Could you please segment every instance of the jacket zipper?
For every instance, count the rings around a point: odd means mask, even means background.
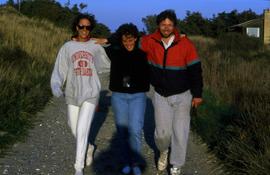
[[[164,75],[160,78],[162,78],[164,83],[165,83],[167,78],[166,79],[165,73],[166,75],[166,69],[167,55],[169,49],[177,44],[177,42],[173,42],[166,50],[165,48],[162,42],[163,41],[159,41],[153,38],[156,42],[157,42],[162,46],[164,50],[163,61],[163,66],[162,64],[163,70],[162,68],[163,72],[162,70],[163,74]],[[165,88],[164,86],[163,88]],[[164,93],[163,91],[162,93]]]
[[[166,50],[165,48],[162,42],[162,41],[156,39],[152,37],[153,41],[154,40],[162,46],[164,50],[163,61],[163,65],[162,65],[164,72],[166,68],[167,56],[167,54],[169,49],[174,46],[179,42],[175,41],[177,42],[174,41]]]
[[[166,68],[167,58],[168,50],[175,45],[177,44],[174,42],[166,49],[165,48],[162,42],[159,42],[162,46],[164,50],[163,62],[163,66],[162,64],[164,72]]]

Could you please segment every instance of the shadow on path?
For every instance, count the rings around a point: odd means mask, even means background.
[[[97,108],[97,112],[96,112],[93,120],[92,123],[90,131],[89,139],[89,143],[90,143],[94,144],[97,136],[102,126],[105,121],[108,114],[110,105],[111,105],[110,100],[111,102],[111,96],[108,96],[109,91],[105,90],[104,90],[100,92],[100,98],[99,103]]]
[[[154,114],[154,110],[152,102],[153,101],[149,98],[147,98],[147,103],[145,115],[144,128],[143,127],[145,140],[149,147],[153,150],[154,154],[154,160],[156,164],[159,154],[159,152],[156,146],[154,138],[155,126]]]
[[[123,148],[121,144],[121,139],[116,131],[112,136],[106,149],[96,153],[92,166],[92,170],[98,175],[116,175],[121,174],[121,168],[125,165],[125,161],[123,159],[124,155],[123,154]],[[101,127],[105,121],[109,109],[110,103],[110,97],[107,96],[108,91],[102,91],[100,99],[101,99],[100,106],[93,123],[90,139],[91,143],[94,141]],[[155,126],[153,110],[153,106],[151,101],[148,97],[147,104],[145,116],[145,122],[143,130],[144,134],[145,141],[154,152],[157,153],[157,149],[155,145],[154,138],[154,132]],[[143,156],[145,155],[133,155],[138,156],[141,162],[142,173],[146,168],[147,166],[145,158]]]

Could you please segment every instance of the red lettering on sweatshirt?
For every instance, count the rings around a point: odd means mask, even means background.
[[[74,68],[74,72],[76,76],[92,76],[92,73],[91,64],[93,64],[93,57],[91,53],[84,51],[78,51],[72,55],[72,60]]]

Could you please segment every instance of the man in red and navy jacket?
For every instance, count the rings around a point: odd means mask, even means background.
[[[172,175],[177,175],[181,173],[181,168],[185,161],[186,150],[190,123],[190,106],[197,107],[202,103],[202,89],[203,85],[202,80],[202,73],[201,64],[196,49],[191,41],[186,37],[181,37],[176,27],[177,19],[174,11],[170,10],[166,10],[157,15],[157,21],[158,29],[153,34],[147,35],[141,38],[141,49],[146,52],[151,71],[150,78],[155,91],[153,99],[153,103],[155,111],[155,121],[156,125],[155,134],[156,145],[160,151],[160,157],[158,163],[158,170],[165,170],[167,166],[167,161],[169,146],[170,148],[170,163],[172,167],[170,170]]]

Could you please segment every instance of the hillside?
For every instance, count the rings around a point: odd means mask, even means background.
[[[70,35],[67,30],[56,27],[51,23],[47,21],[30,19],[19,13],[14,9],[9,7],[0,7],[0,21],[1,25],[0,30],[0,96],[0,114],[1,118],[0,127],[0,146],[1,154],[6,145],[12,144],[26,134],[27,128],[31,127],[33,122],[34,114],[41,109],[47,102],[51,96],[49,88],[49,80],[51,71],[58,49],[65,41],[69,39]]]

